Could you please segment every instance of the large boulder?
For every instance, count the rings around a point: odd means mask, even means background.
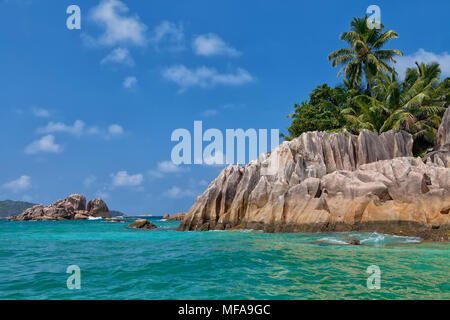
[[[110,215],[109,209],[105,202],[102,199],[98,198],[88,202],[87,208],[87,212],[88,210],[90,216],[94,217],[111,218],[111,213]]]
[[[427,231],[450,228],[450,215],[446,213],[450,205],[450,168],[412,156],[413,139],[409,133],[390,131],[379,136],[364,129],[358,137],[348,134],[317,132],[308,132],[289,142],[285,142],[270,153],[264,154],[244,167],[232,166],[225,168],[193,205],[180,225],[179,230],[192,230],[231,229],[238,226],[250,229],[259,229],[268,232],[307,232],[363,230],[402,234],[432,234]]]
[[[73,194],[69,196],[63,201],[65,202],[68,207],[70,206],[72,207],[74,211],[82,211],[86,210],[86,199],[83,195],[79,194]]]

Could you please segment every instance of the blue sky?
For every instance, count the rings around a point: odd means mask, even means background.
[[[170,163],[171,150],[176,144],[169,139],[176,128],[193,129],[194,120],[202,120],[204,128],[233,129],[238,128],[277,129],[285,133],[294,104],[304,100],[314,87],[326,82],[333,85],[341,81],[327,59],[328,53],[345,45],[339,41],[340,33],[347,30],[353,16],[363,16],[368,6],[374,3],[381,8],[382,22],[387,28],[396,30],[401,36],[390,45],[406,53],[397,66],[403,69],[417,60],[439,61],[446,77],[450,75],[449,1],[443,1],[216,1],[130,1],[0,0],[0,150],[0,199],[26,200],[39,203],[49,204],[72,193],[83,193],[89,198],[104,197],[110,207],[131,214],[151,213],[156,215],[186,211],[222,168],[203,165],[175,166]],[[68,30],[66,26],[66,9],[71,3],[81,7],[81,30]]]

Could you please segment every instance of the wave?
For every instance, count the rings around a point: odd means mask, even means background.
[[[394,235],[380,234],[376,232],[369,234],[367,238],[359,240],[363,244],[371,244],[375,245],[393,243],[419,243],[423,240],[421,238],[415,237],[402,236]]]
[[[338,234],[334,237],[332,236],[320,238],[318,242],[335,245],[350,245],[349,239],[358,239],[361,245],[377,246],[381,246],[389,244],[421,243],[423,239],[416,237],[401,236],[395,235],[382,234],[375,232],[372,233],[345,234]]]
[[[335,238],[326,237],[318,240],[319,242],[323,242],[333,244],[337,244],[348,245],[349,243],[345,241]]]

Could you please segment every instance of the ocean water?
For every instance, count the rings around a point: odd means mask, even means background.
[[[450,243],[420,243],[420,239],[383,235],[374,233],[310,234],[267,234],[250,230],[238,231],[176,232],[178,222],[151,219],[160,229],[152,231],[126,229],[127,223],[109,223],[103,220],[88,221],[38,222],[14,222],[0,221],[0,299],[119,299],[371,299],[450,299]],[[81,272],[81,290],[69,290],[66,283],[70,274],[65,272],[70,265],[79,265]],[[368,289],[367,284],[367,268],[373,264],[380,268],[380,289]],[[347,246],[348,237],[361,239],[361,246]]]

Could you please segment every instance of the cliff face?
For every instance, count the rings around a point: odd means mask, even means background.
[[[244,167],[232,166],[225,168],[196,201],[181,223],[179,230],[201,230],[242,228],[259,229],[268,232],[306,232],[363,230],[429,237],[430,233],[439,233],[438,238],[448,237],[450,202],[450,161],[446,161],[445,151],[440,149],[423,160],[412,156],[413,137],[405,132],[388,132],[378,136],[370,131],[364,131],[358,136],[309,131],[292,141],[283,143],[270,154],[264,154]]]
[[[441,124],[437,133],[436,136],[435,150],[441,150],[450,151],[450,108],[448,108],[445,113],[442,119]]]

